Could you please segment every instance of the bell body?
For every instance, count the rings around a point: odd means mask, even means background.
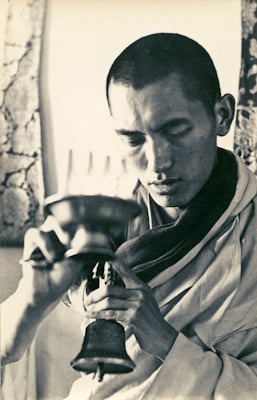
[[[125,343],[125,334],[123,326],[114,320],[97,319],[97,320],[88,325],[81,350],[77,357],[70,363],[74,369],[88,373],[97,373],[98,369],[102,369],[100,373],[102,376],[106,373],[111,374],[116,374],[130,372],[134,369],[135,365],[126,352]]]

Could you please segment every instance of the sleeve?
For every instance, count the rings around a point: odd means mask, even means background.
[[[206,400],[210,399],[217,400],[255,400],[257,397],[257,328],[248,331],[247,336],[247,345],[240,358],[236,358],[222,351],[207,351],[187,337],[180,333],[179,334],[170,352],[164,362],[152,384],[141,400],[164,399],[199,399]]]
[[[1,304],[1,313],[0,328],[1,344],[0,348],[1,352],[1,364],[3,365],[12,362],[18,361],[31,344],[38,327],[46,316],[57,306],[59,299],[45,306],[36,308],[30,304],[26,282],[23,277],[19,283],[17,290]]]

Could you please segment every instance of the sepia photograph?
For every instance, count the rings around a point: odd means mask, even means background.
[[[1,377],[0,400],[257,400],[257,0],[0,0],[0,319]]]

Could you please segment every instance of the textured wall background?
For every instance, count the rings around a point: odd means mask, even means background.
[[[1,245],[20,245],[23,241],[24,233],[29,226],[39,224],[42,218],[42,201],[44,196],[42,166],[41,143],[41,134],[39,104],[38,80],[42,30],[45,6],[45,0],[9,0],[7,14],[8,12],[3,49],[3,62],[0,68],[0,178],[1,213],[0,223],[1,239]]]
[[[240,155],[248,167],[257,175],[257,0],[242,0],[242,52],[241,69],[239,89],[239,95],[234,143],[234,149],[237,154]]]

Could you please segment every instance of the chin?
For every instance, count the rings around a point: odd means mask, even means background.
[[[160,206],[164,208],[172,207],[185,208],[190,201],[191,201],[191,198],[188,194],[187,198],[185,195],[181,196],[178,192],[176,193],[174,192],[173,194],[161,195],[159,195],[155,193],[150,193],[151,196],[155,203]]]
[[[165,195],[161,195],[151,194],[151,196],[155,203],[160,206],[165,208],[170,207],[179,207],[178,203],[175,197],[176,196]]]

